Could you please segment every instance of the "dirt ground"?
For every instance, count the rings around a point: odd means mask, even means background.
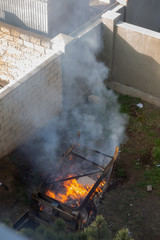
[[[160,233],[159,229],[160,223],[160,195],[159,188],[155,187],[152,192],[147,192],[146,185],[151,183],[144,180],[143,176],[146,171],[152,171],[153,164],[152,151],[155,139],[157,139],[160,135],[160,109],[149,104],[141,101],[143,104],[143,108],[139,109],[136,107],[137,99],[128,99],[122,98],[122,105],[124,102],[125,111],[129,113],[130,117],[127,128],[127,132],[128,138],[125,144],[121,146],[120,152],[115,170],[113,184],[112,186],[106,195],[100,208],[99,213],[105,217],[112,235],[114,236],[115,232],[122,228],[127,227],[131,233],[132,237],[136,240],[147,239],[145,240],[160,239]]]
[[[155,139],[158,139],[160,135],[160,109],[141,100],[123,96],[119,100],[122,105],[121,111],[128,114],[130,118],[127,125],[127,139],[125,143],[120,146],[120,151],[114,173],[113,182],[105,196],[99,209],[98,213],[103,215],[106,219],[111,236],[115,236],[115,233],[120,229],[127,227],[131,233],[132,237],[136,240],[147,239],[145,240],[160,239],[160,234],[159,230],[160,222],[160,188],[157,184],[157,180],[151,179],[149,183],[144,177],[144,173],[151,171],[154,167],[154,160],[152,155]],[[33,189],[27,189],[31,181],[34,188],[39,182],[40,175],[35,176],[32,171],[32,167],[19,151],[17,151],[7,156],[0,160],[0,182],[3,182],[0,186],[0,220],[9,219],[13,224],[17,218],[29,208],[30,200],[30,195]],[[154,189],[151,192],[147,192],[146,187],[150,183]],[[136,105],[140,100],[143,105],[143,108],[139,109]]]

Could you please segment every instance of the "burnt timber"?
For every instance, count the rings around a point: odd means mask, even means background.
[[[32,194],[32,201],[31,208],[25,217],[33,219],[40,224],[44,224],[49,225],[55,221],[59,217],[63,218],[66,222],[69,229],[73,230],[82,228],[84,223],[86,223],[89,216],[95,207],[95,202],[103,196],[107,189],[111,180],[111,178],[115,162],[117,158],[118,152],[118,147],[116,148],[114,156],[112,157],[105,154],[102,154],[98,151],[93,150],[86,148],[80,147],[76,145],[72,145],[67,151],[59,161],[56,170],[57,171],[64,167],[63,166],[68,160],[71,155],[74,163],[74,155],[78,156],[79,161],[86,161],[90,164],[94,166],[94,169],[97,168],[97,170],[94,174],[99,173],[98,178],[93,186],[90,190],[87,195],[78,207],[72,207],[68,205],[50,197],[45,194],[44,186],[48,186],[51,183],[53,187],[58,182],[63,182],[72,179],[82,178],[85,176],[92,176],[93,172],[89,172],[84,174],[74,175],[72,177],[68,178],[65,177],[56,181],[56,176],[54,177],[52,176],[47,179],[45,183],[42,184],[41,188]],[[18,222],[22,224],[19,225],[23,226],[23,220],[24,218],[26,223],[26,219],[23,215],[14,225],[16,229],[20,229]],[[105,166],[100,166],[95,160],[97,156],[104,159]],[[101,192],[97,194],[96,190],[103,181],[105,178],[105,183]],[[90,158],[86,157],[90,155]]]

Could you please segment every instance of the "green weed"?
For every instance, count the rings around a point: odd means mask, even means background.
[[[155,161],[155,164],[160,164],[160,147],[158,146],[156,147],[154,147],[152,151],[152,156]]]
[[[140,98],[134,98],[127,95],[120,95],[118,96],[118,100],[119,102],[121,107],[120,110],[121,113],[125,113],[129,115],[130,115],[130,109],[131,105],[135,105],[139,103],[141,101]]]
[[[160,147],[160,138],[156,138],[154,141],[155,148],[156,147]]]
[[[139,161],[137,159],[134,163],[134,168],[137,169],[141,169],[142,167]]]
[[[126,173],[122,166],[120,166],[120,165],[116,167],[115,173],[118,178],[125,178],[126,177]]]
[[[148,171],[145,171],[143,175],[142,180],[138,185],[139,187],[143,187],[148,185],[152,185],[154,189],[158,191],[159,193],[160,191],[160,168],[159,168],[155,166],[155,167],[152,168],[147,170]]]

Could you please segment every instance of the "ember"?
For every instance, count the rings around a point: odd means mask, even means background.
[[[86,196],[91,189],[93,187],[88,185],[86,186],[81,185],[83,184],[77,183],[79,182],[75,179],[72,180],[70,180],[63,183],[64,188],[65,186],[65,190],[66,192],[64,194],[60,193],[57,194],[53,191],[49,191],[49,189],[46,193],[46,195],[50,196],[50,197],[55,199],[63,203],[65,203],[69,201],[70,200],[74,200],[77,206],[79,206],[82,201]],[[75,204],[72,204],[72,207],[75,207]],[[70,175],[69,177],[71,177]]]
[[[64,182],[63,185],[63,186],[65,189],[65,193],[59,193],[59,191],[56,195],[55,191],[49,190],[46,191],[46,195],[62,203],[75,202],[75,203],[70,205],[73,207],[77,207],[80,206],[80,205],[83,200],[87,195],[93,186],[95,182],[93,179],[88,177],[86,182],[86,177],[83,177],[81,181],[80,177],[78,181],[75,179],[69,180]],[[102,192],[102,191],[101,187],[103,187],[105,182],[104,180],[96,190],[95,193],[98,192]],[[72,176],[69,176],[69,178],[72,178]],[[85,179],[84,181],[82,180]],[[81,182],[83,183],[80,183]]]
[[[92,218],[92,215],[96,216],[96,208],[99,204],[100,199],[106,191],[110,181],[113,169],[118,153],[118,146],[116,149],[115,154],[113,157],[99,152],[99,151],[89,149],[85,147],[81,147],[78,145],[73,145],[63,156],[52,175],[45,181],[41,187],[41,191],[37,191],[32,194],[32,209],[34,210],[26,212],[15,224],[14,226],[17,230],[21,226],[23,221],[28,217],[37,221],[40,223],[45,222],[45,224],[49,224],[54,221],[58,216],[64,219],[68,225],[71,230],[80,229],[90,222]]]
[[[55,200],[65,205],[73,208],[78,209],[83,202],[86,197],[90,194],[88,198],[92,199],[96,193],[102,193],[102,189],[106,182],[101,177],[102,173],[106,169],[98,164],[99,160],[106,160],[105,164],[110,162],[111,157],[91,150],[83,147],[83,148],[78,145],[74,145],[68,153],[64,157],[63,161],[57,169],[56,173],[56,177],[51,176],[48,185],[49,187],[46,189],[45,194]],[[94,192],[91,191],[94,186]],[[88,159],[89,156],[92,159]],[[77,172],[81,174],[77,175]],[[98,162],[95,161],[98,159]]]

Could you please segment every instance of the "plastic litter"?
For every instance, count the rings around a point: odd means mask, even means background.
[[[143,108],[143,104],[142,103],[138,103],[136,106],[140,108]]]

